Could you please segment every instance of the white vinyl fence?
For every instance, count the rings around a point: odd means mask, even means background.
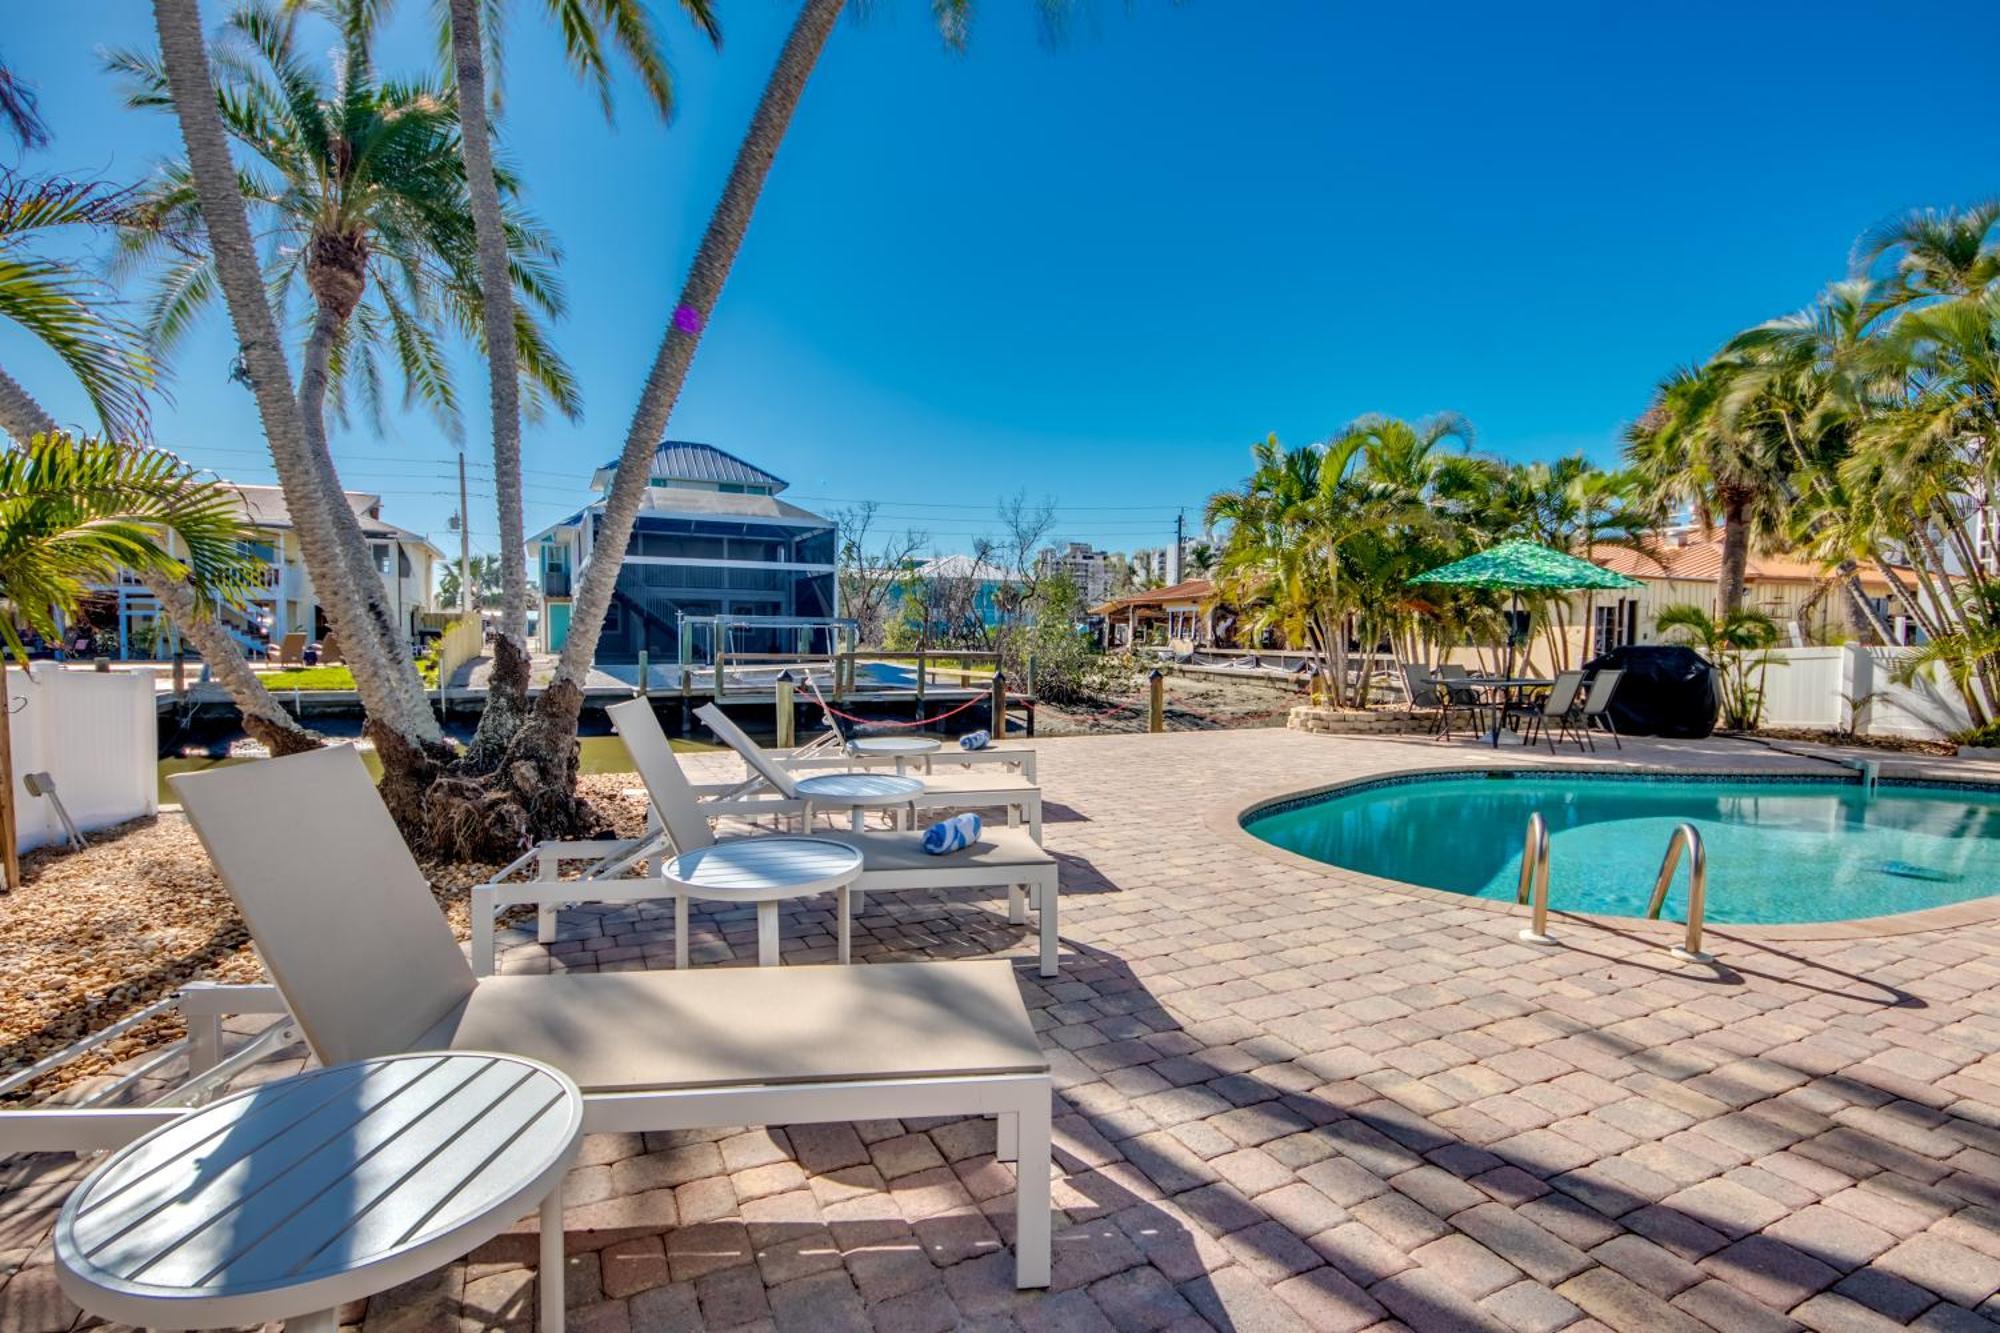
[[[12,665],[6,672],[6,705],[11,708],[10,729],[19,846],[25,851],[62,839],[62,828],[51,800],[29,794],[24,780],[30,773],[48,773],[68,813],[85,833],[157,811],[157,718],[153,679],[149,673],[68,670],[53,662],[39,662],[27,673]]]
[[[1772,664],[1763,676],[1765,725],[1854,731],[1866,735],[1942,739],[1969,726],[1971,721],[1954,687],[1932,674],[1903,685],[1892,679],[1902,650],[1845,646],[1772,649]]]

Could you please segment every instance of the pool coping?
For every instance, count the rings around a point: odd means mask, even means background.
[[[1374,773],[1308,787],[1281,786],[1210,808],[1205,815],[1206,826],[1229,844],[1252,850],[1268,859],[1325,878],[1500,915],[1525,917],[1525,906],[1390,879],[1316,860],[1256,837],[1243,821],[1287,802],[1311,803],[1353,790],[1441,778],[1505,774],[1509,776],[1586,776],[1610,781],[1652,777],[1699,781],[1806,782],[1829,785],[1861,781],[1859,772],[1846,779],[1820,769],[1746,771],[1734,769],[1689,770],[1648,764],[1617,767],[1553,764],[1526,766],[1487,763],[1436,766]],[[2000,892],[1951,904],[1888,915],[1827,922],[1771,924],[1707,923],[1703,929],[1709,936],[1767,943],[1856,940],[1949,930],[2000,920]],[[1685,929],[1680,922],[1561,909],[1551,904],[1550,916],[1620,930],[1656,931],[1677,939]],[[1883,780],[1891,785],[2000,792],[2000,783],[1973,779],[1898,776]]]

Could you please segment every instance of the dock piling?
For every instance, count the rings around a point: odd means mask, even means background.
[[[774,693],[775,719],[775,747],[781,750],[791,750],[795,744],[795,683],[791,671],[786,670],[776,678]]]

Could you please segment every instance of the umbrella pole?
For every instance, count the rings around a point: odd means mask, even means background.
[[[1506,645],[1506,662],[1503,677],[1512,678],[1515,673],[1515,664],[1516,632],[1514,626],[1520,613],[1520,599],[1518,589],[1510,593],[1512,609],[1507,626]]]

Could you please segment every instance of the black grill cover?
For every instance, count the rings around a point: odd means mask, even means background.
[[[1620,734],[1680,738],[1705,738],[1713,733],[1720,707],[1712,666],[1689,646],[1625,645],[1585,663],[1584,670],[1618,669],[1625,672],[1608,710]]]

